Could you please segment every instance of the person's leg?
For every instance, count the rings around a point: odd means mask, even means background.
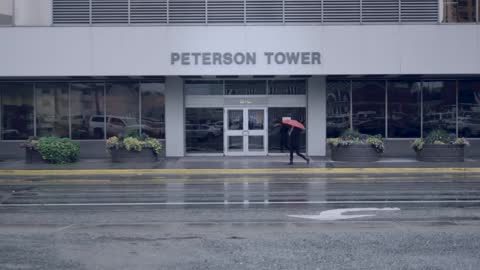
[[[290,163],[288,164],[293,164],[293,152],[294,152],[292,147],[290,147]]]
[[[302,154],[300,153],[299,148],[296,148],[296,154],[301,157],[308,163],[310,162],[310,159]]]

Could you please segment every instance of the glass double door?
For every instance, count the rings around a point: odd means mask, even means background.
[[[224,117],[225,155],[235,156],[248,155],[267,155],[267,113],[266,108],[226,108]]]

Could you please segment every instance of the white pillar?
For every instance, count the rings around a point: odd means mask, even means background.
[[[166,157],[180,157],[184,156],[185,142],[184,135],[184,107],[183,84],[183,80],[179,77],[166,77],[165,88],[165,121],[166,143]]]
[[[311,156],[326,156],[326,76],[314,76],[308,79],[307,104],[307,153]]]

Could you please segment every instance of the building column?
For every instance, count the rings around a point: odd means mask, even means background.
[[[307,102],[307,154],[311,156],[326,156],[326,76],[314,76],[308,79]]]
[[[184,141],[184,106],[183,83],[182,79],[179,77],[166,77],[165,86],[165,121],[166,157],[180,157],[184,156]]]

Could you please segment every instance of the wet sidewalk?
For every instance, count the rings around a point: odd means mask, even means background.
[[[375,162],[336,162],[331,160],[327,157],[312,157],[312,161],[308,164],[300,158],[296,158],[293,165],[288,165],[288,156],[246,157],[191,157],[169,158],[162,159],[157,162],[139,163],[112,163],[110,159],[82,159],[75,163],[71,164],[26,164],[24,160],[4,160],[0,161],[0,170],[85,170],[138,169],[277,169],[300,168],[480,168],[480,158],[474,159],[469,158],[462,162],[420,162],[415,159],[401,158],[383,158],[379,161]]]

